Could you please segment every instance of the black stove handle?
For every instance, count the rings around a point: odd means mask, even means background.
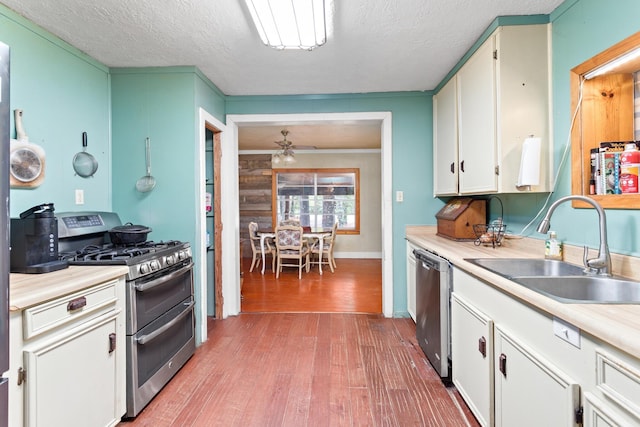
[[[163,285],[167,282],[183,274],[188,270],[192,269],[194,265],[192,261],[187,266],[171,273],[150,281],[139,284],[136,284],[133,286],[135,290],[139,292],[143,292],[148,291],[155,287]]]

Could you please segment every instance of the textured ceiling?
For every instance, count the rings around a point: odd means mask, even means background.
[[[564,0],[327,0],[334,15],[326,45],[311,51],[277,51],[262,45],[243,0],[173,0],[160,2],[156,0],[0,0],[5,5],[109,67],[196,66],[226,95],[328,94],[433,90],[497,16],[549,14]],[[343,139],[355,141],[347,126],[334,131],[327,129],[306,134],[322,136],[321,140],[306,140],[302,145],[323,145],[324,135],[335,133],[343,135]],[[280,139],[279,128],[266,129],[261,138],[267,146]],[[354,146],[363,146],[370,143],[361,141]],[[295,142],[293,129],[290,138]],[[240,148],[245,149],[242,139]]]
[[[551,13],[564,0],[327,0],[335,14],[326,45],[311,51],[277,51],[261,44],[243,0],[133,0],[0,0],[5,5],[108,66],[113,67],[127,67],[195,65],[226,95],[305,94],[320,94],[431,90],[436,86],[497,16]]]

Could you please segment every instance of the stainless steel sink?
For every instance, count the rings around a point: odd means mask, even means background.
[[[512,278],[513,281],[542,294],[559,301],[573,303],[628,303],[635,304],[640,303],[640,282],[631,281],[617,278],[598,276],[571,276],[567,277],[520,277]]]
[[[583,267],[557,260],[539,259],[484,258],[466,259],[466,260],[515,282],[534,291],[561,302],[570,303],[589,303],[636,304],[640,303],[640,282],[614,277],[590,275],[585,274]]]
[[[579,276],[583,274],[584,268],[579,266],[562,261],[545,259],[528,259],[506,258],[477,258],[473,259],[465,259],[468,261],[502,276],[508,278],[524,276]]]

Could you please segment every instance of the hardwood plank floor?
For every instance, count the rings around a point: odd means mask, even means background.
[[[321,277],[316,267],[299,280],[295,269],[285,269],[278,281],[269,267],[263,276],[258,269],[249,273],[249,260],[243,260],[242,314],[222,320],[208,319],[209,338],[174,378],[134,420],[122,422],[119,427],[211,426],[474,426],[478,425],[454,387],[445,387],[419,347],[415,335],[415,323],[410,319],[388,319],[381,316],[381,260],[339,259],[335,274],[327,270]]]
[[[411,319],[384,318],[379,314],[321,313],[244,313],[224,320],[208,319],[209,340],[201,345],[193,356],[174,378],[134,420],[120,423],[119,427],[217,426],[478,426],[453,387],[445,387],[424,356],[415,339],[415,325]]]
[[[350,313],[382,313],[382,264],[380,259],[338,259],[334,274],[327,266],[323,266],[323,275],[319,274],[317,265],[312,266],[309,273],[303,272],[302,278],[298,280],[298,271],[294,268],[285,268],[277,280],[271,268],[270,258],[267,258],[267,268],[263,276],[258,268],[254,268],[253,272],[249,272],[250,259],[246,257],[243,261],[243,276],[241,309],[243,313],[272,312],[327,312]]]

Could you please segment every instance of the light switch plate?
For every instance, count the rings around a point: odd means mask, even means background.
[[[568,323],[558,318],[553,317],[553,326],[554,334],[563,340],[573,345],[578,348],[580,348],[580,343],[581,339],[580,334],[580,329],[575,326]]]
[[[399,202],[403,202],[403,191],[396,191],[396,201]]]
[[[83,205],[84,203],[84,191],[81,189],[76,189],[75,192],[75,204],[78,205]]]

